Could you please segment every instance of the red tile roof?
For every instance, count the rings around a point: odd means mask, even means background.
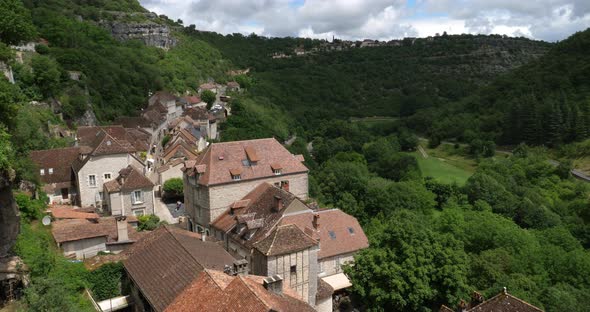
[[[95,213],[89,213],[80,211],[77,209],[72,208],[72,206],[56,205],[49,205],[47,212],[51,213],[52,217],[56,219],[98,219],[99,215]]]
[[[123,191],[129,191],[147,188],[153,188],[154,184],[144,175],[131,166],[129,166],[119,171],[119,176],[115,179],[104,183],[104,186],[108,193]]]
[[[288,224],[286,225],[280,225],[274,228],[274,230],[268,236],[254,244],[254,247],[263,254],[267,256],[274,256],[286,254],[303,250],[314,246],[318,244],[313,238],[305,233],[294,224]]]
[[[197,121],[203,121],[203,120],[207,121],[209,118],[209,114],[206,108],[204,107],[192,107],[194,108],[190,108],[186,109],[183,113],[183,116],[187,116],[191,118],[192,120]]]
[[[193,283],[183,291],[165,311],[170,312],[231,312],[265,312],[272,311],[295,312],[308,312],[315,311],[312,307],[302,301],[296,293],[284,284],[282,294],[276,294],[266,289],[262,284],[265,277],[248,275],[229,276],[223,273],[205,269]]]
[[[198,96],[187,96],[183,98],[190,104],[197,104],[202,102],[201,98]]]
[[[126,132],[124,126],[116,125],[111,126],[106,126],[102,127],[98,126],[84,126],[78,127],[77,132],[77,136],[78,144],[84,146],[92,146],[95,141],[98,134],[103,131],[107,133],[111,136],[118,140],[125,140]]]
[[[190,232],[171,226],[164,226],[146,236],[127,250],[128,258],[123,263],[129,276],[155,311],[162,311],[173,302],[176,297],[205,269],[223,270],[225,265],[232,265],[234,258],[226,252],[218,242],[209,236],[206,242],[202,242],[200,234]]]
[[[240,87],[239,83],[238,83],[234,81],[231,81],[227,83],[227,87],[232,88],[236,88]]]
[[[314,230],[313,223],[314,214],[319,215],[319,222],[318,231],[315,231],[319,237],[320,241],[320,250],[318,254],[318,259],[320,259],[353,252],[369,247],[368,240],[357,219],[349,215],[338,209],[331,209],[316,212],[302,213],[286,216],[281,220],[281,224],[296,224],[301,230],[310,229]]]
[[[493,297],[472,308],[465,310],[467,312],[541,312],[544,311],[514,296],[509,294],[504,289],[504,291]]]
[[[87,219],[72,219],[58,220],[52,223],[52,233],[54,238],[57,243],[61,243],[71,241],[75,241],[90,238],[99,237],[103,236],[107,238],[107,242],[117,242],[118,238],[118,234],[116,220],[114,217],[105,217],[91,220]],[[127,225],[129,240],[131,242],[138,240],[143,236],[147,234],[147,232],[138,232],[133,226]],[[127,222],[130,223],[135,221],[128,219]]]
[[[78,158],[79,152],[79,147],[73,147],[69,148],[62,148],[47,150],[30,151],[30,159],[37,165],[39,169],[44,169],[45,174],[40,176],[41,181],[48,184],[53,183],[71,183],[72,179],[72,171],[71,164]],[[50,168],[53,170],[53,174],[48,173]]]
[[[212,143],[208,147],[197,159],[196,165],[205,165],[207,169],[205,173],[199,178],[198,183],[202,185],[213,185],[227,183],[239,183],[239,181],[233,181],[229,170],[233,169],[242,168],[241,181],[275,176],[270,164],[282,163],[282,174],[284,175],[307,172],[308,170],[300,161],[277,141],[273,138],[268,139],[262,139],[221,143]],[[257,164],[244,165],[244,160],[248,160],[247,150],[254,154],[254,159],[258,159]],[[194,175],[194,166],[187,168],[187,174]]]

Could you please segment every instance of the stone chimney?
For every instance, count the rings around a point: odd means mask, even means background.
[[[319,228],[319,219],[320,217],[318,213],[314,213],[313,218],[313,219],[312,223],[315,230],[318,230]]]
[[[279,275],[273,275],[275,276],[268,277],[263,280],[263,284],[265,288],[266,289],[270,292],[280,295],[282,295],[283,287],[283,278]]]
[[[240,260],[235,260],[233,263],[233,275],[247,275],[248,273],[248,261],[245,259],[238,259]]]
[[[118,242],[127,241],[129,240],[128,231],[128,226],[125,215],[120,217],[116,217],[117,231],[117,240]]]
[[[281,209],[283,205],[282,198],[279,196],[274,196],[274,200],[273,211],[275,212],[279,212]]]

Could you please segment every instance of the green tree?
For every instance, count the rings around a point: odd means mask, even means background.
[[[203,90],[201,94],[201,99],[205,102],[207,103],[207,107],[208,111],[212,106],[216,99],[216,95],[213,91],[209,90]]]
[[[30,12],[25,8],[22,1],[18,0],[0,0],[0,20],[0,41],[9,44],[17,44],[35,38],[36,34],[35,28],[32,23]]]
[[[60,79],[62,70],[59,64],[51,58],[47,56],[42,55],[38,55],[33,57],[31,66],[33,71],[34,82],[39,88],[42,92],[45,97],[49,97],[57,95],[60,90]]]
[[[155,215],[151,214],[153,215],[147,215],[139,216],[138,219],[139,223],[138,228],[139,231],[151,231],[156,229],[160,226],[167,224],[165,221],[160,221],[159,217]]]
[[[163,188],[166,197],[173,198],[182,197],[183,195],[183,188],[184,186],[182,178],[172,178],[170,179],[165,181]]]

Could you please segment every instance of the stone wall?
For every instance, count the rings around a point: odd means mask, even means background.
[[[283,283],[298,293],[310,305],[315,306],[315,299],[317,291],[317,247],[313,247],[297,252],[279,256],[267,257],[267,272],[251,272],[256,275],[258,274],[270,276],[277,274],[283,277]]]
[[[84,259],[92,257],[97,255],[101,251],[106,251],[106,237],[102,236],[104,237],[99,237],[79,240],[75,241],[67,242],[62,243],[61,246],[63,249],[65,257],[75,253],[76,259]]]
[[[354,253],[345,254],[319,259],[319,273],[321,277],[337,274],[342,272],[342,267],[344,264],[354,262]]]
[[[82,207],[87,207],[101,203],[101,198],[99,194],[103,192],[103,184],[110,180],[104,178],[104,174],[107,173],[111,174],[111,179],[115,179],[121,169],[125,168],[133,161],[131,156],[127,154],[114,154],[116,155],[90,156],[91,158],[77,174],[77,180],[80,199]],[[89,183],[89,175],[96,175],[96,186],[91,186]]]

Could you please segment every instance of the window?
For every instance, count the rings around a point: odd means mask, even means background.
[[[251,166],[250,161],[247,159],[246,159],[242,160],[242,162],[243,166],[247,167]]]
[[[329,231],[329,235],[332,240],[336,239],[336,235],[334,231]]]
[[[53,168],[49,168],[48,171],[48,172],[50,175],[53,174]]]
[[[233,181],[237,181],[241,180],[241,175],[237,174],[239,175],[232,175],[232,179]]]
[[[143,194],[141,190],[136,190],[131,193],[131,200],[132,204],[138,204],[143,203]]]
[[[88,179],[89,186],[94,187],[96,187],[96,175],[90,175],[89,174]]]
[[[111,173],[105,173],[104,176],[104,180],[111,180],[111,175],[112,177]]]
[[[290,268],[290,273],[296,273],[297,269],[297,265],[291,265]]]
[[[349,234],[354,235],[355,233],[354,229],[352,227],[348,227],[348,230]]]
[[[273,169],[273,173],[276,175],[281,175],[282,171],[281,169]]]
[[[133,210],[133,215],[137,217],[139,216],[143,216],[145,214],[145,210],[143,209],[139,209],[137,210]]]
[[[44,169],[40,169],[40,175],[43,175],[41,176],[45,175],[45,170]]]

